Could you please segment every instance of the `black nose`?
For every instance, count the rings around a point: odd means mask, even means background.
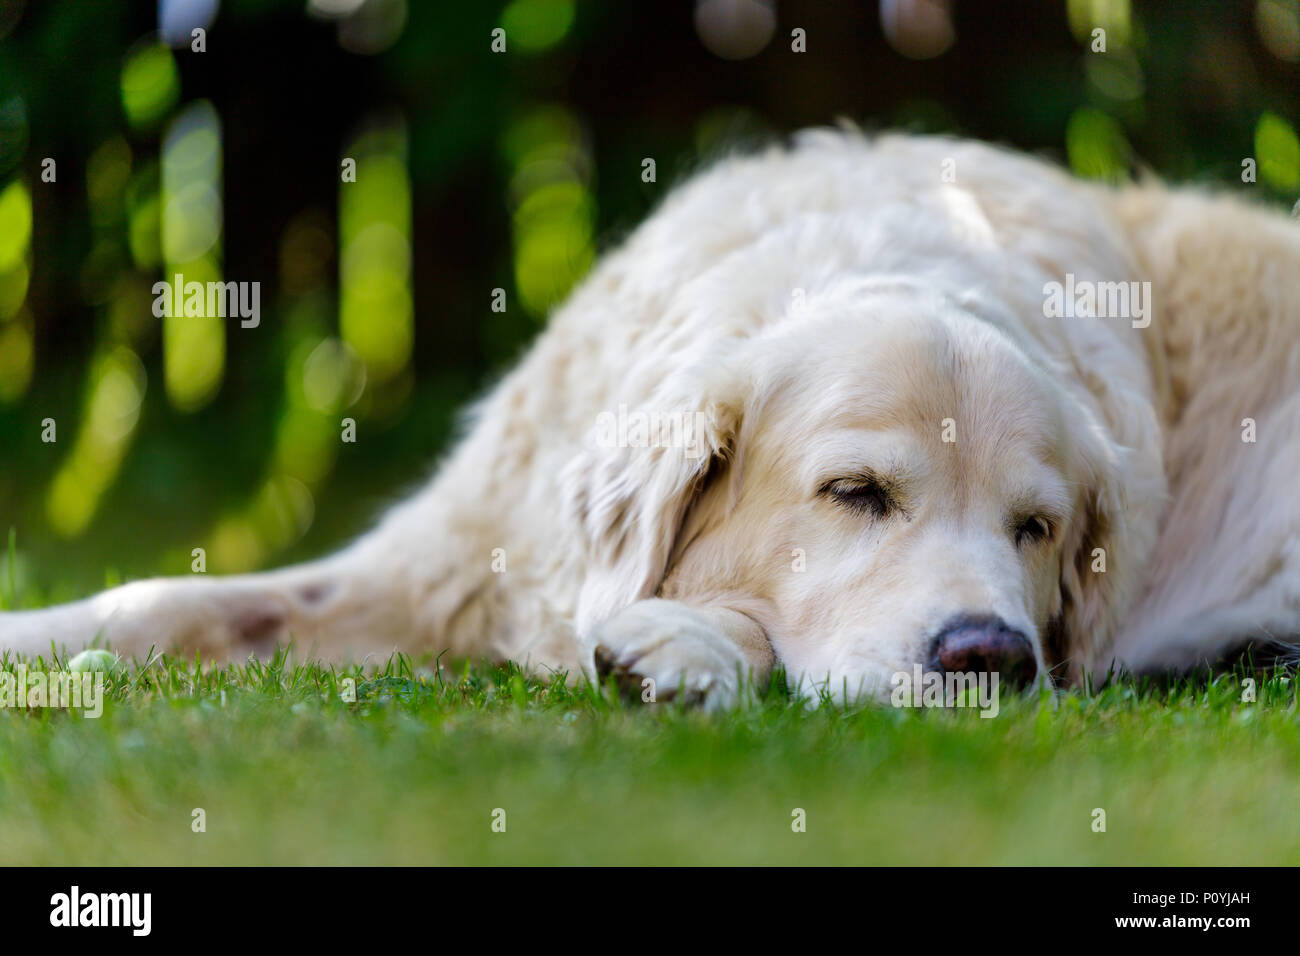
[[[998,617],[964,617],[950,623],[935,639],[932,659],[936,667],[943,672],[998,672],[1000,681],[1015,687],[1024,687],[1032,682],[1037,672],[1037,666],[1030,641],[1022,632],[1011,629]]]

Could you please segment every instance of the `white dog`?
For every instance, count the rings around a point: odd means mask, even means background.
[[[1103,676],[1116,662],[1137,670],[1193,667],[1253,641],[1281,648],[1300,642],[1300,231],[1287,217],[1229,198],[1152,184],[1116,190],[1080,183],[1041,161],[963,141],[822,131],[801,135],[794,147],[720,162],[682,187],[581,285],[522,362],[475,410],[470,431],[430,485],[343,553],[297,568],[238,577],[135,582],[72,605],[0,616],[0,647],[30,654],[102,641],[131,656],[170,646],[215,657],[247,654],[284,640],[331,660],[393,649],[517,660],[541,671],[607,672],[719,706],[733,700],[746,673],[761,682],[779,662],[796,685],[841,699],[887,695],[891,676],[920,665],[940,671],[993,671],[1018,682]]]

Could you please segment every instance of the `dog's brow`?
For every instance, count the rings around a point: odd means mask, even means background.
[[[1025,515],[1036,514],[1060,521],[1066,521],[1072,510],[1072,503],[1066,484],[1055,473],[1048,473],[1032,484],[1019,486],[1010,497],[1012,513]]]
[[[860,457],[838,463],[829,463],[818,469],[817,476],[811,486],[819,493],[837,481],[857,481],[874,483],[890,493],[901,494],[917,478],[915,470],[907,468],[901,462],[889,460],[868,462]]]
[[[882,432],[847,429],[830,433],[809,448],[808,461],[815,464],[809,476],[809,484],[816,489],[833,480],[857,477],[870,478],[884,485],[899,486],[908,484],[920,478],[924,459],[920,451],[909,436],[895,432]]]
[[[818,493],[823,493],[840,482],[857,482],[875,485],[885,492],[894,493],[900,490],[904,482],[897,472],[870,467],[857,467],[855,468],[837,470],[818,486]]]

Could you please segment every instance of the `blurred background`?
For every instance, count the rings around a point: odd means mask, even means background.
[[[63,600],[130,577],[189,571],[198,547],[210,572],[242,571],[322,553],[366,527],[389,501],[426,478],[454,432],[455,412],[514,360],[598,254],[630,231],[680,178],[718,154],[845,117],[867,126],[961,133],[1047,154],[1088,178],[1119,179],[1148,168],[1174,180],[1211,182],[1287,209],[1300,198],[1300,0],[836,0],[719,0],[672,4],[562,0],[0,0],[0,543],[12,536],[14,561],[1,560],[0,602]],[[179,272],[191,279],[260,282],[261,325],[242,329],[238,319],[154,316],[152,284]],[[355,421],[356,442],[341,441],[344,418]]]

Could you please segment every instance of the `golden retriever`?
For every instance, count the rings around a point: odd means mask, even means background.
[[[1116,663],[1137,670],[1195,667],[1250,642],[1286,649],[1300,636],[1300,227],[1285,216],[1224,195],[1151,183],[1116,189],[1076,181],[1044,161],[957,139],[811,131],[787,147],[721,161],[676,190],[627,242],[604,257],[520,363],[474,410],[470,430],[429,486],[344,552],[304,566],[242,577],[135,582],[68,606],[0,616],[0,647],[29,653],[102,641],[130,656],[168,645],[217,657],[248,654],[285,640],[332,660],[394,649],[517,660],[539,671],[603,672],[719,707],[782,664],[796,687],[839,700],[887,696],[892,675],[914,669],[987,673],[1022,684],[1102,678]]]

